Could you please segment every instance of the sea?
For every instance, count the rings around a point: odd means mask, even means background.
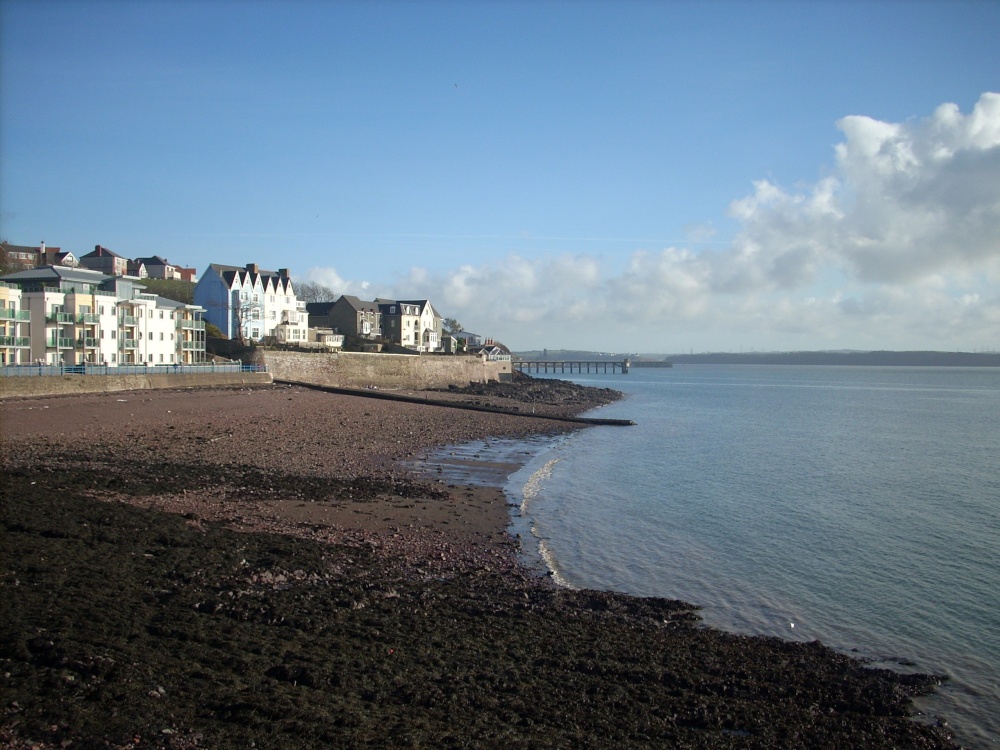
[[[635,420],[634,427],[593,427],[560,437],[494,446],[502,461],[519,452],[527,463],[507,480],[506,491],[514,510],[512,527],[531,563],[544,567],[559,585],[679,599],[698,605],[705,625],[736,632],[821,642],[880,666],[947,676],[937,693],[916,703],[922,721],[947,720],[958,741],[970,748],[1000,748],[1000,368],[962,368],[679,365],[669,369],[634,369],[628,374],[556,375],[582,384],[620,389],[627,397],[590,415]],[[478,458],[489,459],[489,446],[482,446]]]

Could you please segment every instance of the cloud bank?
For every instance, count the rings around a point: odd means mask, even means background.
[[[725,249],[699,250],[682,247],[638,250],[613,270],[606,259],[582,253],[528,259],[515,255],[482,265],[466,265],[438,275],[414,268],[406,276],[381,285],[341,279],[334,269],[313,269],[308,277],[342,293],[429,298],[444,315],[457,318],[470,330],[497,337],[517,350],[546,347],[639,352],[705,350],[866,348],[877,349],[1000,349],[1000,93],[984,93],[968,115],[949,102],[923,118],[893,124],[858,115],[846,116],[836,124],[843,136],[826,175],[813,184],[788,188],[766,180],[756,181],[750,194],[731,203],[728,213],[740,228]]]

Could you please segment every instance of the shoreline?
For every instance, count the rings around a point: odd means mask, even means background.
[[[419,478],[401,463],[432,447],[494,438],[566,433],[576,426],[515,416],[358,399],[284,387],[202,392],[149,392],[9,401],[1,404],[4,478],[0,612],[8,627],[0,651],[0,746],[7,748],[75,746],[188,747],[366,747],[491,745],[620,747],[952,747],[946,731],[907,719],[911,697],[932,689],[936,679],[874,670],[825,646],[732,635],[701,627],[689,604],[600,592],[563,590],[524,569],[507,530],[508,499],[501,489]],[[535,408],[582,412],[580,404],[545,405],[536,393]],[[511,399],[511,394],[452,394],[483,400]]]

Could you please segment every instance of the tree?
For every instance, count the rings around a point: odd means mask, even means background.
[[[0,275],[10,273],[16,270],[16,269],[10,261],[8,254],[8,242],[4,239],[0,244]]]
[[[462,324],[454,318],[443,318],[442,325],[444,333],[448,335],[454,335],[463,331],[464,331]]]
[[[296,298],[307,303],[328,302],[332,302],[336,300],[338,296],[334,290],[322,284],[308,282],[304,282],[295,286]]]

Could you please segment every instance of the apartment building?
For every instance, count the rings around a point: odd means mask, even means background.
[[[196,305],[188,305],[144,292],[145,286],[137,279],[103,274],[90,269],[45,266],[0,277],[0,298],[4,299],[7,312],[0,315],[4,320],[14,314],[20,327],[14,335],[18,340],[29,339],[28,358],[23,347],[15,347],[18,361],[8,360],[8,364],[31,362],[68,365],[89,364],[134,364],[157,365],[194,364],[205,360],[204,309]],[[27,318],[27,331],[22,327]]]

